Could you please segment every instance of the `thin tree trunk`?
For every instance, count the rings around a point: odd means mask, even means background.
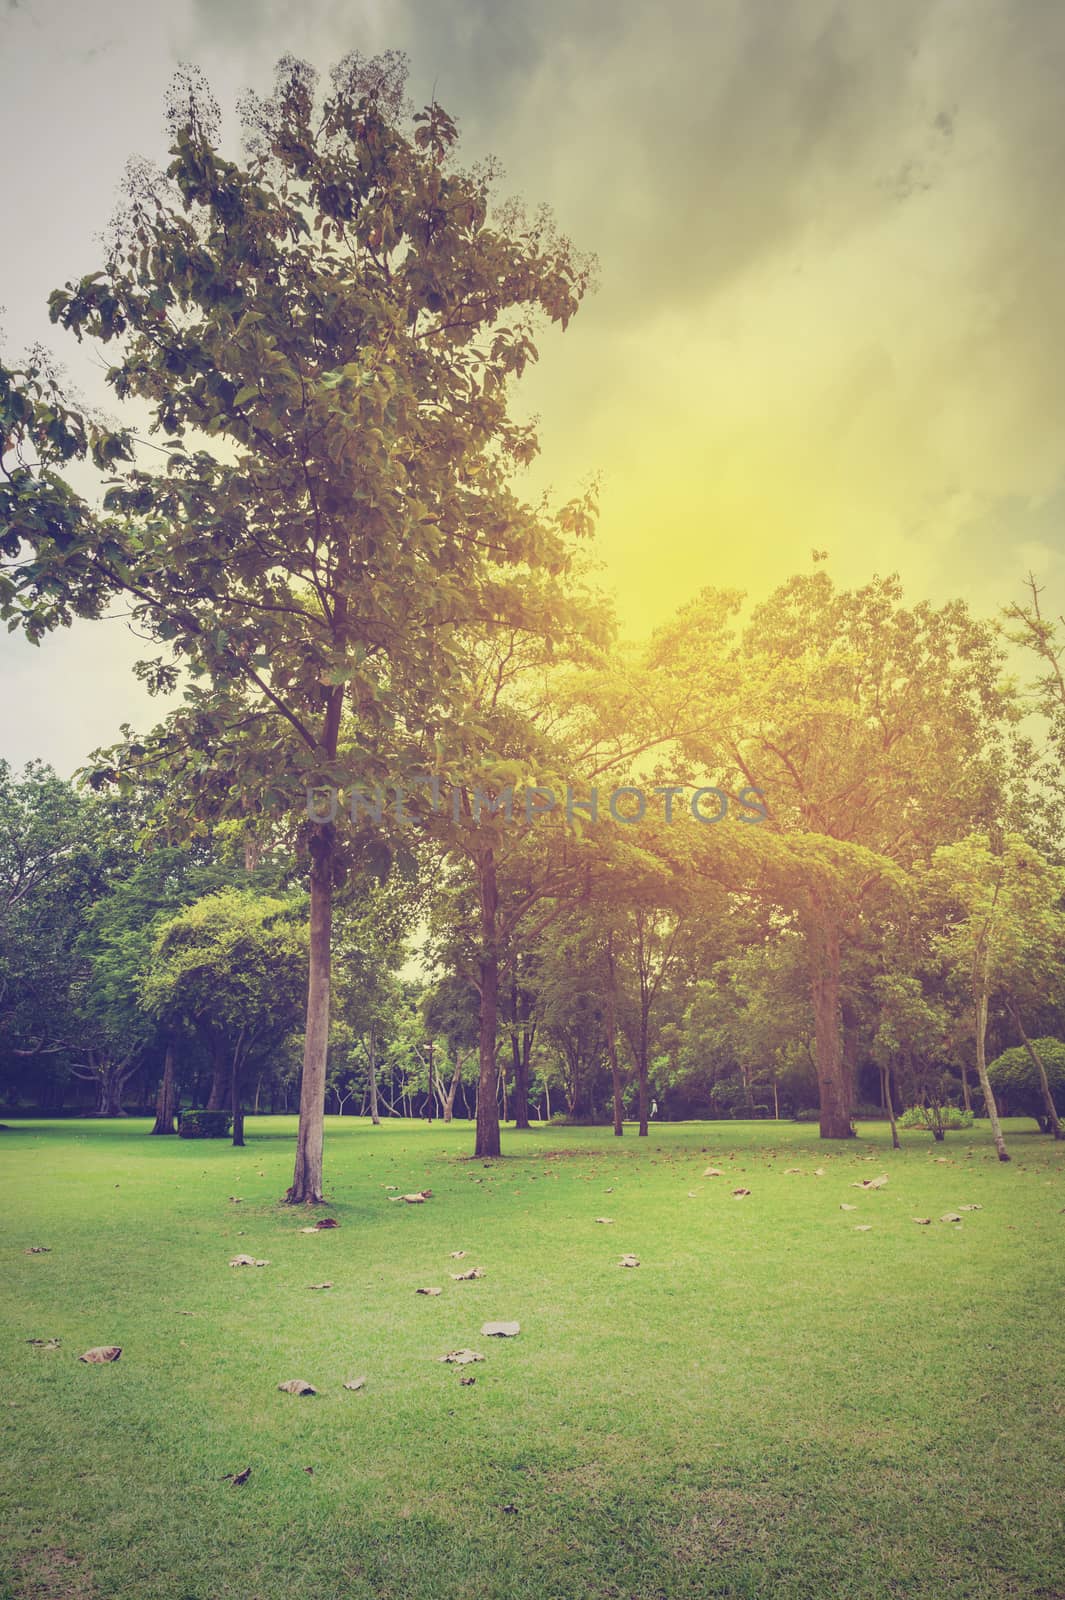
[[[261,1073],[257,1076],[253,1107],[253,1115],[258,1116],[260,1113],[260,1101],[263,1078],[263,1074]]]
[[[780,1120],[778,1085],[775,1078],[773,1081],[774,1115],[774,1120]]]
[[[1062,1127],[1051,1092],[1044,1062],[1024,1029],[1019,1012],[1012,1000],[1007,1000],[1008,1008],[1017,1028],[1024,1046],[1038,1073],[1044,1105],[1051,1132],[1055,1140],[1065,1139],[1065,1131]]]
[[[175,1123],[174,1046],[169,1040],[166,1045],[163,1074],[157,1098],[155,1124],[151,1130],[152,1135],[172,1135],[176,1132]]]
[[[319,827],[311,839],[309,971],[307,1015],[294,1178],[285,1198],[291,1204],[320,1204],[323,1199],[323,1165],[324,1113],[330,1006],[331,944],[333,896],[333,833],[330,825]]]
[[[528,1130],[530,1125],[529,1098],[529,1067],[531,1044],[527,1015],[521,1014],[528,1008],[522,1006],[521,992],[516,975],[511,987],[512,1015],[514,1022],[511,1032],[514,1078],[512,1105],[515,1130]]]
[[[212,1079],[206,1109],[215,1110],[224,1108],[229,1093],[229,1062],[224,1040],[216,1036],[212,1041]]]
[[[840,979],[841,968],[839,930],[827,907],[819,907],[820,913],[807,924],[806,935],[810,959],[810,978],[815,1027],[815,1055],[820,1101],[820,1138],[837,1139],[855,1137],[851,1119],[851,1098],[841,1048]]]
[[[445,1125],[453,1120],[453,1110],[457,1091],[461,1078],[463,1059],[462,1052],[456,1049],[456,1056],[454,1072],[444,1100],[442,1115]]]
[[[545,1086],[546,1117],[548,1122],[550,1122],[552,1113],[551,1113],[550,1090],[549,1082],[545,1078]]]
[[[995,1147],[1000,1161],[1007,1162],[1011,1159],[1007,1151],[1000,1124],[996,1102],[988,1077],[986,1063],[986,1035],[988,1004],[987,989],[978,983],[974,1007],[975,1017],[976,1068],[979,1082],[991,1124]]]
[[[616,977],[612,931],[608,936],[607,950],[608,970],[607,1007],[607,1037],[608,1053],[611,1071],[613,1099],[613,1132],[616,1137],[623,1137],[623,1089],[617,1049],[616,1004]]]
[[[963,1058],[960,1063],[961,1067],[961,1081],[964,1109],[970,1113],[972,1110],[972,1105],[967,1066]]]
[[[882,1068],[882,1097],[889,1116],[892,1138],[892,1145],[894,1149],[901,1149],[890,1082],[890,1068]]]
[[[479,1071],[476,1114],[477,1118],[475,1156],[493,1158],[500,1154],[499,1110],[496,1095],[496,1040],[498,1009],[498,957],[496,920],[498,903],[496,865],[493,851],[487,848],[478,863],[481,913],[481,949],[479,961],[480,994]]]
[[[241,1078],[243,1065],[245,1029],[242,1029],[232,1056],[231,1071],[231,1093],[232,1143],[234,1147],[244,1147],[244,1117],[241,1087]]]
[[[380,1119],[378,1101],[378,1090],[376,1068],[376,1034],[375,1023],[371,1022],[369,1031],[367,1052],[368,1056],[369,1089],[370,1099],[370,1112],[372,1125],[380,1126]]]
[[[641,1017],[639,1044],[637,1055],[639,1107],[639,1137],[648,1137],[649,1100],[648,1087],[648,1033],[646,1010]]]

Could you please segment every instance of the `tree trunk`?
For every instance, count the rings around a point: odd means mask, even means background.
[[[232,1121],[232,1143],[234,1147],[244,1147],[244,1116],[241,1086],[244,1046],[244,1030],[242,1029],[233,1053],[231,1067],[230,1098]]]
[[[375,1023],[371,1022],[369,1032],[367,1048],[371,1121],[373,1126],[379,1126],[380,1122],[376,1068],[376,1040]]]
[[[229,1096],[230,1080],[229,1062],[224,1039],[216,1037],[211,1041],[212,1059],[212,1080],[206,1109],[211,1110],[223,1109]]]
[[[456,1050],[456,1055],[454,1071],[444,1101],[442,1115],[445,1125],[453,1120],[453,1112],[456,1094],[461,1078],[463,1059],[461,1050]]]
[[[608,1053],[611,1070],[613,1101],[613,1132],[616,1137],[623,1137],[623,1089],[617,1049],[616,1004],[616,978],[612,932],[608,937],[607,951],[608,967],[607,1011],[607,1037]]]
[[[309,972],[306,1032],[302,1074],[296,1156],[293,1181],[286,1196],[288,1204],[318,1204],[323,1202],[323,1152],[325,1095],[330,1006],[330,980],[334,850],[332,827],[319,827],[311,837]]]
[[[639,1044],[637,1055],[639,1106],[639,1124],[638,1137],[648,1137],[649,1096],[648,1091],[648,1031],[646,1011],[641,1017]]]
[[[893,1148],[897,1150],[901,1148],[898,1132],[890,1081],[890,1068],[882,1068],[882,1095],[888,1114],[890,1122]]]
[[[168,1042],[165,1051],[163,1075],[160,1084],[157,1098],[155,1124],[151,1130],[152,1135],[175,1135],[175,1116],[174,1049],[172,1042]]]
[[[1055,1140],[1065,1139],[1065,1131],[1062,1127],[1051,1092],[1044,1062],[1025,1032],[1018,1010],[1010,999],[1007,1004],[1024,1046],[1038,1073],[1048,1126],[1046,1131],[1051,1131]]]
[[[820,1138],[837,1139],[855,1137],[850,1115],[851,1099],[841,1048],[840,982],[840,951],[839,928],[825,908],[821,908],[823,914],[807,924],[806,935],[810,961],[810,978],[815,1027],[815,1055],[820,1101]]]
[[[487,849],[478,861],[481,917],[481,949],[479,959],[480,999],[479,1066],[475,1155],[479,1157],[494,1157],[500,1155],[500,1130],[497,1098],[496,1043],[498,1008],[498,957],[496,921],[498,902],[496,866],[493,850]]]
[[[963,1058],[960,1063],[961,1067],[961,1080],[963,1099],[963,1106],[966,1111],[971,1112],[972,1110],[971,1096],[969,1083],[967,1066]]]
[[[999,1120],[996,1103],[987,1073],[986,1062],[986,1036],[988,1005],[988,996],[986,988],[978,984],[974,997],[976,1060],[977,1075],[991,1124],[996,1151],[1001,1162],[1007,1162],[1011,1159],[1007,1151]]]

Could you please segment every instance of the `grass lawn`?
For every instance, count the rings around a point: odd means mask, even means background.
[[[291,1176],[295,1119],[248,1120],[249,1146],[147,1138],[148,1123],[19,1123],[0,1137],[5,1207],[1,1314],[4,1600],[560,1600],[564,1597],[1065,1597],[1065,1305],[1065,1151],[1022,1121],[1006,1125],[1014,1162],[1001,1167],[982,1128],[938,1145],[915,1133],[893,1154],[883,1125],[861,1125],[859,1140],[826,1146],[808,1124],[654,1125],[650,1139],[555,1127],[505,1137],[502,1161],[473,1162],[471,1127],[329,1120],[326,1181],[339,1230],[302,1235],[311,1217],[277,1204]],[[76,1360],[88,1346],[122,1345],[118,1363],[92,1367]],[[484,1362],[460,1370],[436,1358],[464,1345],[484,1352]],[[482,1338],[483,1321],[519,1320],[517,1339]],[[313,1399],[278,1392],[294,1376],[317,1386]],[[388,1197],[428,1186],[434,1197],[414,1207]],[[265,1268],[229,1268],[237,1252],[268,1259]],[[883,1172],[889,1185],[864,1193],[850,1185]],[[483,1279],[456,1283],[449,1274],[477,1264]],[[938,1217],[968,1203],[960,1227]],[[58,1351],[25,1343],[57,1336]],[[243,1487],[224,1479],[250,1465]]]

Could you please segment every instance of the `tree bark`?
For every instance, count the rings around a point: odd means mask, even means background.
[[[839,928],[826,907],[819,907],[819,913],[807,924],[806,935],[810,959],[810,978],[815,1027],[815,1057],[820,1099],[820,1137],[826,1139],[854,1138],[851,1116],[851,1097],[841,1049],[840,979],[841,966]]]
[[[976,1058],[977,1075],[991,1124],[996,1151],[1001,1162],[1007,1162],[1011,1159],[1006,1148],[994,1096],[987,1073],[986,1062],[986,1036],[988,1005],[987,988],[977,983],[974,999]]]
[[[616,1002],[616,975],[612,932],[608,937],[607,951],[608,969],[607,1010],[606,1016],[608,1053],[611,1071],[613,1099],[613,1132],[616,1137],[623,1137],[623,1089],[617,1049]]]
[[[455,1067],[443,1104],[442,1117],[445,1124],[452,1122],[456,1094],[461,1078],[463,1059],[461,1050],[456,1050]]]
[[[375,1023],[371,1022],[369,1031],[367,1048],[371,1121],[373,1126],[380,1126],[376,1069],[376,1036]]]
[[[211,1041],[212,1059],[212,1079],[206,1109],[217,1110],[224,1108],[230,1090],[230,1068],[225,1041],[216,1035]]]
[[[511,1099],[515,1130],[528,1130],[530,1126],[529,1099],[529,1067],[531,1043],[528,1027],[528,1017],[522,1013],[528,1008],[522,1006],[521,992],[516,975],[511,985],[511,997],[513,1024],[511,1031],[511,1039],[513,1063],[513,1091]]]
[[[232,1146],[237,1147],[244,1147],[244,1116],[241,1086],[244,1044],[244,1030],[242,1029],[233,1053],[231,1067],[230,1098],[232,1121]]]
[[[967,1066],[963,1058],[960,1063],[961,1071],[961,1080],[963,1099],[963,1106],[966,1111],[971,1112],[972,1108],[970,1088],[969,1084]]]
[[[890,1121],[893,1149],[901,1149],[890,1082],[890,1068],[882,1068],[883,1097]]]
[[[334,836],[331,825],[318,826],[311,840],[309,971],[307,1015],[294,1178],[285,1198],[291,1204],[318,1204],[323,1202],[323,1162],[324,1116],[330,1004],[331,944],[333,897]]]
[[[475,1156],[494,1157],[500,1155],[500,1128],[497,1098],[496,1041],[498,1010],[498,959],[497,930],[498,888],[494,852],[487,848],[478,860],[481,919],[481,948],[478,965],[480,983],[479,1072],[477,1099]]]
[[[163,1074],[160,1084],[157,1098],[155,1124],[151,1130],[152,1135],[174,1135],[176,1131],[175,1126],[175,1114],[176,1110],[174,1072],[174,1050],[173,1043],[168,1041],[166,1045]]]
[[[646,1011],[641,1014],[639,1044],[637,1055],[639,1106],[639,1124],[638,1137],[648,1137],[649,1100],[648,1085],[648,1021]]]
[[[1022,1023],[1019,1011],[1011,999],[1007,1004],[1027,1053],[1037,1070],[1048,1124],[1055,1140],[1065,1139],[1065,1131],[1062,1127],[1051,1092],[1044,1062],[1027,1035]]]

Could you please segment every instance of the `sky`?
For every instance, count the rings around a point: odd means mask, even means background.
[[[496,155],[506,171],[501,191],[551,205],[564,232],[599,259],[598,288],[566,331],[540,339],[541,363],[521,384],[517,410],[539,414],[542,454],[529,485],[567,499],[598,474],[602,487],[597,552],[626,633],[645,633],[705,584],[742,588],[755,600],[825,549],[833,576],[847,586],[897,570],[910,600],[961,597],[993,616],[1035,571],[1052,609],[1065,609],[1065,111],[1065,8],[1054,0],[670,0],[524,0],[167,0],[0,0],[0,139],[5,152],[0,298],[5,359],[40,339],[59,356],[85,399],[106,399],[92,353],[48,324],[50,288],[96,268],[127,158],[165,161],[164,97],[179,62],[199,64],[229,113],[245,88],[269,89],[274,62],[289,51],[326,70],[347,51],[405,50],[415,102],[437,98],[459,122],[464,159]],[[119,620],[80,625],[33,648],[18,637],[0,639],[0,753],[17,764],[36,755],[68,774],[127,721],[144,728],[161,714],[131,675],[140,648]]]

